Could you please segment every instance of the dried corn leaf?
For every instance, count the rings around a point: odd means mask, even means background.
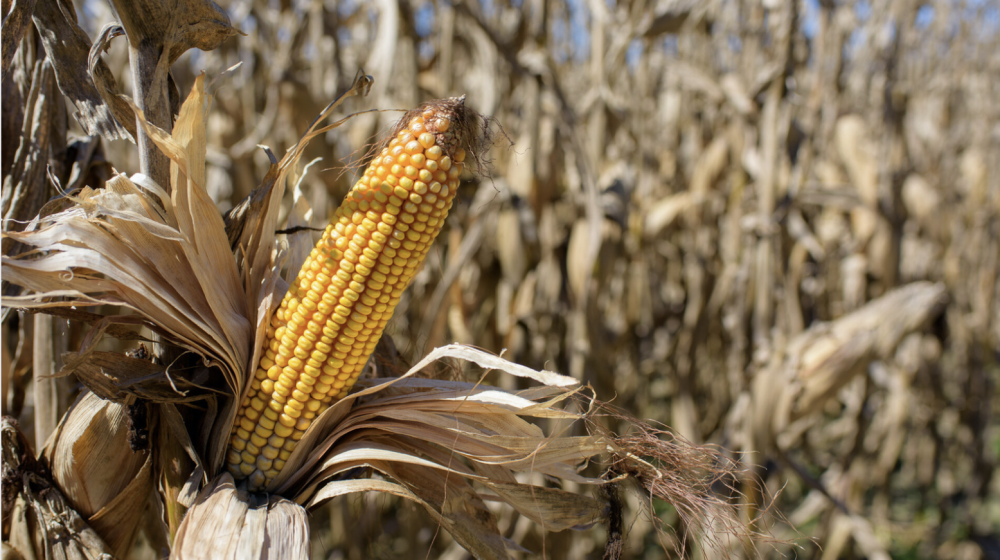
[[[117,329],[117,337],[141,338],[133,333],[116,325],[142,323],[141,318],[133,316],[103,317],[74,310],[58,309],[48,309],[47,312],[81,320],[96,320],[91,330],[84,339],[78,352],[68,352],[63,355],[63,366],[57,376],[73,374],[89,389],[102,398],[124,404],[136,398],[159,402],[186,402],[205,398],[200,391],[193,394],[189,391],[207,383],[208,370],[204,367],[193,370],[170,371],[170,367],[118,353],[94,351],[108,329]]]
[[[863,118],[858,115],[846,115],[837,121],[834,140],[840,157],[848,173],[851,183],[861,199],[869,207],[853,209],[851,213],[852,223],[855,236],[862,240],[866,240],[874,234],[877,218],[875,213],[878,197],[878,165],[876,159],[876,153],[869,138],[868,128]]]
[[[397,462],[385,466],[389,475],[422,499],[426,509],[434,515],[453,538],[476,558],[487,559],[508,559],[504,541],[498,530],[496,519],[483,500],[465,478],[451,475],[435,469]]]
[[[9,174],[3,178],[2,200],[3,232],[20,231],[35,217],[47,198],[46,168],[53,139],[52,123],[57,108],[56,104],[63,102],[58,97],[56,80],[50,61],[36,64],[32,73],[31,84],[24,107],[24,120],[20,140]],[[5,237],[0,242],[3,256],[11,256],[17,253],[15,240]],[[4,277],[4,286],[10,281]],[[9,293],[6,287],[4,293]]]
[[[403,496],[423,505],[472,555],[482,558],[506,558],[505,546],[493,516],[472,483],[480,483],[495,493],[489,497],[508,503],[531,519],[545,519],[544,528],[555,531],[591,525],[603,516],[603,504],[597,500],[535,486],[518,484],[514,472],[535,472],[582,483],[599,484],[604,481],[580,476],[577,471],[588,460],[613,448],[603,437],[563,437],[555,427],[549,435],[527,418],[563,418],[571,422],[582,418],[582,414],[556,408],[579,393],[576,380],[549,372],[538,372],[471,348],[453,345],[437,349],[401,378],[364,380],[359,390],[323,413],[306,433],[271,489],[312,507],[338,494],[378,489]],[[544,387],[517,392],[458,382],[412,378],[419,370],[448,355],[546,383]],[[400,485],[377,481],[332,481],[333,477],[360,467],[371,468]]]
[[[157,458],[161,467],[158,479],[159,498],[163,506],[163,517],[171,540],[175,537],[186,511],[195,501],[198,489],[207,481],[201,459],[190,438],[182,417],[175,405],[167,403],[157,408],[159,416],[155,438]]]
[[[29,492],[15,504],[12,515],[15,520],[11,533],[10,544],[26,558],[40,560],[51,558],[57,558],[105,560],[114,557],[113,551],[69,504],[55,488],[47,488],[37,492]]]
[[[504,559],[508,558],[505,548],[505,541],[497,535],[495,530],[477,531],[477,526],[481,527],[483,521],[467,523],[460,529],[461,521],[473,521],[468,519],[457,520],[442,513],[440,507],[426,501],[404,485],[377,479],[355,480],[334,481],[326,484],[307,502],[307,508],[315,507],[332,498],[353,493],[374,491],[394,495],[405,498],[423,506],[441,526],[450,532],[470,552],[477,558],[491,558]],[[487,509],[478,511],[491,521],[494,528],[495,522]]]
[[[250,328],[238,275],[218,211],[204,189],[205,113],[210,97],[204,93],[203,77],[199,77],[178,119],[172,136],[141,121],[153,141],[172,157],[172,197],[145,177],[117,175],[98,192],[87,188],[71,200],[77,204],[64,211],[41,219],[35,231],[8,235],[36,250],[18,259],[3,256],[4,277],[37,293],[3,300],[5,306],[37,307],[102,304],[121,305],[136,310],[146,323],[173,342],[202,356],[207,364],[220,365],[231,387],[239,387],[249,356]]]
[[[519,512],[538,524],[546,531],[561,531],[567,529],[580,529],[587,528],[598,522],[606,515],[605,504],[598,500],[578,494],[556,489],[516,483],[505,483],[490,481],[484,483],[487,487],[496,492],[499,498],[511,505]]]
[[[24,560],[24,556],[16,549],[5,542],[0,544],[0,560]]]
[[[310,166],[322,160],[318,158],[306,165],[302,175],[296,183],[292,194],[293,204],[287,220],[287,229],[292,231],[288,236],[288,246],[286,266],[286,274],[283,279],[286,283],[291,284],[316,244],[315,236],[310,228],[313,215],[313,211],[302,189],[302,182]]]
[[[567,281],[575,302],[581,302],[586,299],[588,282],[593,272],[594,261],[592,257],[594,253],[593,246],[592,226],[589,220],[585,218],[580,218],[573,225],[569,238],[566,260]]]
[[[354,393],[336,403],[321,414],[307,430],[287,461],[284,469],[271,483],[269,490],[282,493],[310,472],[312,466],[318,463],[327,450],[331,449],[341,430],[355,424],[360,424],[374,415],[370,408],[359,407],[354,409],[355,402],[368,396],[376,394],[404,381],[412,382],[411,377],[431,364],[445,357],[457,358],[473,362],[485,368],[500,370],[513,375],[533,379],[551,387],[569,387],[578,384],[578,380],[552,372],[533,370],[473,348],[454,344],[433,350],[422,360],[401,377],[391,379]],[[390,424],[398,431],[408,431],[404,424]],[[425,434],[438,439],[448,438],[445,434]],[[399,401],[394,401],[384,409],[399,407]]]
[[[44,454],[51,467],[54,479],[80,512],[89,517],[120,494],[142,468],[148,456],[147,452],[131,453],[128,442],[128,423],[126,417],[125,406],[104,400],[88,391],[68,411],[47,444]]]
[[[686,191],[681,193],[670,195],[652,204],[645,215],[643,228],[646,236],[652,238],[656,237],[664,229],[671,225],[681,214],[700,203],[704,200],[704,196],[701,192]]]
[[[113,23],[109,23],[104,26],[91,47],[88,56],[88,64],[89,74],[98,92],[110,109],[118,123],[134,138],[136,134],[136,122],[130,107],[124,97],[120,94],[115,77],[101,55],[110,48],[111,40],[123,34],[125,30]]]

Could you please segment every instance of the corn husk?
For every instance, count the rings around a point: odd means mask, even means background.
[[[437,349],[399,378],[360,379],[358,391],[327,410],[313,423],[269,491],[292,498],[297,504],[279,512],[259,494],[246,494],[245,485],[234,486],[228,473],[216,478],[198,497],[177,533],[176,557],[254,558],[261,553],[256,548],[233,556],[239,543],[258,542],[275,515],[291,516],[281,522],[282,532],[269,537],[294,556],[297,547],[307,547],[308,525],[299,519],[305,512],[341,495],[376,491],[404,497],[420,505],[467,550],[478,558],[507,558],[507,544],[486,501],[502,501],[549,531],[586,528],[605,518],[607,505],[600,498],[522,482],[530,472],[593,486],[606,481],[578,474],[589,459],[615,447],[603,436],[565,436],[571,424],[585,419],[585,411],[570,412],[562,406],[577,402],[582,390],[576,380],[550,372],[532,370],[470,347],[451,345]],[[448,357],[537,381],[542,385],[522,391],[510,391],[469,383],[413,377],[421,370]],[[340,476],[359,467],[371,468],[376,477],[365,479],[344,479]],[[528,419],[549,419],[557,428],[548,434]]]
[[[309,546],[309,526],[305,510],[300,506],[276,496],[270,498],[262,494],[249,494],[244,487],[237,488],[231,475],[225,472],[203,489],[182,523],[174,541],[170,559],[199,559],[203,558],[245,560],[274,558],[301,559],[308,558]]]
[[[83,189],[69,209],[42,218],[36,229],[20,234],[7,234],[35,249],[28,258],[13,259],[3,256],[3,277],[36,293],[2,300],[5,306],[45,308],[55,306],[112,304],[135,311],[146,325],[172,342],[203,357],[207,365],[218,365],[234,384],[247,366],[250,325],[239,274],[224,231],[222,219],[204,188],[205,139],[203,121],[211,96],[206,93],[200,76],[178,118],[173,135],[146,125],[147,133],[172,158],[172,195],[142,175],[116,175],[100,190]]]
[[[930,282],[915,282],[892,291],[835,321],[816,324],[792,339],[783,353],[778,353],[753,382],[751,418],[754,446],[750,447],[760,451],[771,449],[792,423],[820,410],[823,404],[857,375],[863,373],[872,361],[890,358],[899,344],[906,336],[922,327],[942,310],[947,298],[945,286]],[[785,437],[780,447],[788,447],[793,442]]]
[[[313,445],[302,445],[303,452],[290,458],[288,465],[300,464],[275,481],[279,491],[312,508],[336,496],[352,492],[379,491],[407,498],[423,506],[464,548],[478,558],[507,558],[506,547],[486,500],[504,502],[550,531],[589,527],[604,518],[606,505],[599,498],[526,483],[529,473],[540,473],[556,479],[592,485],[605,482],[578,474],[591,457],[605,453],[614,446],[601,436],[566,436],[571,424],[586,415],[561,408],[582,391],[575,380],[555,373],[534,371],[469,347],[451,345],[436,349],[401,378],[361,380],[362,390],[352,395],[354,405],[336,405],[317,420],[318,427],[303,437]],[[539,382],[543,385],[522,391],[507,391],[488,386],[413,377],[420,370],[448,356]],[[370,467],[381,477],[369,480],[335,480],[339,474],[361,466]],[[554,428],[547,433],[529,420],[547,417]]]
[[[53,479],[73,507],[112,549],[116,557],[124,557],[131,548],[138,532],[148,496],[153,489],[153,462],[151,452],[143,450],[132,452],[129,442],[129,423],[124,405],[104,400],[88,391],[70,408],[49,440],[44,455],[50,466]]]

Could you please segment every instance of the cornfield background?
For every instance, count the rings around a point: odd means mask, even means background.
[[[480,175],[466,179],[445,229],[388,327],[400,362],[414,364],[431,349],[453,341],[472,344],[533,368],[558,371],[591,384],[599,397],[698,444],[716,444],[764,483],[744,486],[746,500],[762,508],[746,522],[775,537],[760,555],[811,558],[1000,558],[1000,282],[1000,4],[986,0],[812,0],[608,1],[259,0],[219,2],[242,33],[211,52],[187,51],[171,69],[182,99],[202,70],[211,79],[237,63],[243,65],[221,79],[208,123],[208,191],[224,212],[246,197],[268,170],[261,144],[284,154],[330,100],[350,86],[359,68],[376,78],[370,97],[348,100],[348,110],[407,109],[426,99],[466,94],[468,106],[494,119],[496,142]],[[28,220],[60,188],[99,186],[115,170],[138,171],[137,149],[129,141],[86,141],[70,106],[38,102],[56,90],[54,80],[34,65],[45,55],[30,25],[3,84],[4,219]],[[31,380],[59,370],[62,352],[77,350],[86,331],[62,319],[12,312],[3,323],[3,405],[39,448],[80,389],[72,378]],[[368,495],[332,501],[310,517],[313,558],[463,557],[466,553],[415,506],[395,497]],[[386,111],[361,115],[309,144],[302,162],[323,158],[302,176],[301,188],[314,212],[311,225],[322,228],[361,169],[367,146],[402,114]],[[670,504],[655,502],[652,509],[669,531],[650,518],[643,495],[627,495],[625,556],[656,559],[673,552],[683,524]],[[498,518],[503,535],[547,559],[602,556],[605,529],[544,534],[526,517],[508,512]],[[48,165],[34,181],[41,191],[33,211],[12,215],[7,201],[21,130],[49,127]],[[93,40],[113,16],[104,2],[87,0],[75,3],[80,25]],[[112,41],[104,58],[124,92],[132,87],[125,43]],[[141,536],[134,557],[155,557],[148,538]],[[479,375],[457,368],[451,375],[475,382]]]

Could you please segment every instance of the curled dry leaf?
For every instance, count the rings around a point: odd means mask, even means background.
[[[660,234],[662,230],[670,225],[684,212],[700,203],[705,199],[704,195],[689,191],[670,195],[652,204],[645,216],[644,225],[644,232],[647,237],[653,238]]]
[[[231,385],[236,386],[247,363],[250,325],[238,273],[218,211],[205,191],[204,118],[211,96],[205,95],[203,77],[199,77],[171,135],[146,125],[151,138],[172,157],[172,196],[143,176],[116,175],[100,190],[85,189],[71,199],[76,205],[41,219],[33,231],[6,234],[34,250],[20,258],[3,257],[3,277],[36,293],[2,300],[5,307],[39,307],[107,304],[129,308],[138,313],[145,324],[174,343],[202,356],[207,364],[220,365]]]
[[[24,560],[24,556],[16,549],[5,542],[0,545],[0,560]]]
[[[192,48],[208,51],[216,49],[223,41],[241,32],[232,27],[227,12],[210,0],[184,0],[168,3],[153,0],[123,1],[114,0],[110,5],[126,34],[131,45],[136,49],[153,49],[162,55],[155,68],[155,75],[150,77],[152,82],[166,82],[169,68],[183,53]]]
[[[47,60],[34,67],[30,90],[25,101],[24,114],[25,120],[19,144],[9,173],[3,179],[2,200],[3,233],[22,230],[36,216],[46,200],[47,186],[46,169],[50,150],[54,141],[51,123],[59,103],[57,85],[51,63]],[[3,257],[16,255],[24,249],[5,234],[0,242]],[[5,295],[17,293],[4,273],[3,283]]]
[[[119,92],[116,79],[102,56],[110,47],[111,40],[123,34],[122,28],[113,23],[109,23],[104,26],[91,47],[88,56],[88,62],[89,74],[98,92],[110,108],[119,124],[126,129],[134,140],[136,133],[136,121],[128,104],[121,96]]]
[[[834,139],[840,159],[846,169],[852,185],[867,208],[856,208],[851,212],[852,225],[856,237],[865,241],[873,235],[876,227],[877,217],[875,213],[878,195],[878,165],[876,159],[876,153],[869,138],[868,126],[860,115],[846,115],[837,121]]]
[[[570,233],[566,259],[567,281],[575,301],[583,301],[586,297],[586,291],[589,279],[593,272],[593,261],[590,257],[592,241],[590,221],[585,218],[580,218],[574,224]]]

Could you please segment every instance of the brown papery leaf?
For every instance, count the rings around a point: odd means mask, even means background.
[[[499,499],[510,504],[522,514],[539,524],[546,531],[560,531],[572,528],[586,528],[600,521],[604,514],[604,504],[596,499],[556,489],[516,483],[491,482],[485,482],[486,486],[498,494]]]
[[[323,413],[306,432],[271,489],[311,508],[339,494],[375,490],[405,497],[421,505],[464,547],[478,558],[506,558],[505,542],[498,529],[493,513],[485,506],[485,499],[503,502],[552,531],[591,525],[603,517],[605,508],[601,500],[518,482],[518,476],[539,473],[564,480],[597,485],[605,481],[581,476],[578,471],[590,459],[614,448],[604,437],[573,437],[562,434],[573,423],[587,415],[556,407],[581,401],[577,380],[549,372],[539,372],[469,347],[451,345],[436,349],[401,378],[363,380],[360,391],[344,399]],[[546,384],[519,392],[475,384],[411,377],[423,368],[445,357],[458,358]],[[360,467],[370,468],[393,482],[332,480],[337,476]],[[530,422],[531,418],[565,419],[566,423],[550,422],[549,432]],[[482,495],[476,486],[489,490]]]
[[[4,14],[4,18],[0,43],[2,47],[2,76],[5,78],[22,37],[33,12],[37,0],[17,0],[11,5],[10,11]]]
[[[3,257],[3,278],[37,292],[31,295],[3,298],[4,306],[45,308],[51,306],[107,304],[132,308],[155,330],[173,342],[203,357],[207,365],[220,365],[230,387],[239,389],[253,339],[238,272],[218,211],[204,189],[205,137],[205,113],[212,97],[205,93],[203,77],[197,78],[172,135],[142,123],[155,143],[171,157],[172,197],[167,196],[161,187],[142,175],[113,177],[102,190],[85,189],[72,200],[76,205],[64,211],[41,219],[35,231],[7,235],[37,250],[19,259]]]
[[[551,372],[534,370],[467,346],[453,344],[434,350],[401,377],[384,380],[371,387],[356,392],[339,401],[322,413],[305,432],[302,439],[287,461],[285,467],[268,489],[283,493],[296,483],[300,484],[310,477],[314,467],[345,433],[365,427],[376,417],[398,412],[402,404],[400,391],[404,390],[402,383],[413,383],[413,398],[423,406],[428,406],[423,389],[435,387],[435,380],[425,380],[419,385],[412,378],[415,374],[438,360],[448,357],[466,360],[487,368],[500,370],[512,375],[533,379],[555,389],[568,390],[579,383],[576,379]],[[447,445],[458,437],[464,439],[471,449],[455,448],[461,451],[504,454],[502,449],[450,431],[450,427],[459,428],[465,424],[433,425],[425,423],[435,421],[426,416],[411,422],[391,421],[390,417],[381,421],[380,428],[404,435],[417,435]],[[444,397],[450,399],[456,397],[454,382],[440,382]],[[449,410],[455,413],[462,412],[467,403],[457,399],[448,403]],[[391,388],[395,389],[395,394],[387,393],[391,400],[380,406],[376,394]],[[508,452],[508,458],[525,459],[520,453],[526,448],[534,449],[528,442],[522,449]],[[498,406],[494,413],[514,417],[519,414]],[[533,402],[521,411],[524,415],[534,416]],[[499,425],[509,425],[520,434],[517,424],[500,422]],[[506,398],[496,401],[510,407],[510,399]],[[540,445],[546,440],[539,435],[534,441]],[[547,409],[536,409],[541,414],[548,414]],[[474,400],[471,405],[474,409],[479,404]],[[357,400],[366,406],[355,406]],[[468,428],[483,433],[478,428]]]

